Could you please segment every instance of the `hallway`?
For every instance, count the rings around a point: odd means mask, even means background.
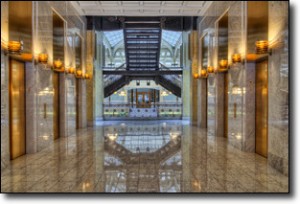
[[[227,192],[288,192],[288,177],[278,172],[267,164],[267,159],[256,154],[241,151],[228,144],[227,139],[222,137],[216,137],[212,135],[206,135],[206,130],[191,125],[186,121],[164,121],[139,121],[113,122],[107,121],[99,123],[93,128],[77,130],[72,136],[58,139],[49,147],[34,154],[27,154],[11,161],[10,165],[1,174],[1,192],[109,192]]]

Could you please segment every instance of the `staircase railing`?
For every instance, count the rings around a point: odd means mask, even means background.
[[[123,76],[119,75],[104,75],[103,80],[104,78],[104,87],[108,86],[118,80]],[[114,68],[110,68],[110,69],[117,70],[126,69],[126,63],[123,63],[122,65],[118,67],[113,69]],[[106,67],[102,68],[105,69],[109,69]]]
[[[167,80],[174,83],[175,84],[180,87],[182,86],[182,76],[180,75],[164,75],[163,77]],[[160,70],[178,70],[178,69],[182,70],[182,67],[167,67],[161,63],[160,64]]]

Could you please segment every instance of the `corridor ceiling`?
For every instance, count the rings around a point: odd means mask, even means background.
[[[210,5],[212,1],[72,1],[73,5],[81,15],[88,16],[202,16],[205,11]]]

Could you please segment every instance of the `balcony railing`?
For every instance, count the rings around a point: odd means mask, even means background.
[[[104,116],[105,119],[120,119],[141,118],[145,118],[170,119],[172,118],[177,119],[181,119],[182,117],[182,103],[150,103],[152,104],[146,107],[140,107],[136,105],[138,104],[132,103],[110,103],[108,104],[103,104]]]

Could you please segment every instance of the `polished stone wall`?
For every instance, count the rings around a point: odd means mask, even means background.
[[[227,134],[229,143],[242,150],[253,152],[255,147],[254,139],[255,127],[255,107],[253,106],[255,93],[253,87],[254,87],[255,73],[252,66],[247,66],[247,64],[239,64],[228,71],[228,130]],[[198,30],[200,37],[207,33],[209,34],[208,65],[216,68],[218,66],[217,23],[219,18],[228,10],[228,56],[229,64],[231,64],[231,55],[234,53],[240,53],[243,59],[246,55],[246,2],[239,2],[229,1],[227,2],[214,2],[208,9],[203,18],[198,25]],[[215,135],[220,137],[224,137],[223,131],[225,123],[223,117],[224,113],[223,108],[224,104],[223,100],[224,92],[223,83],[224,77],[222,73],[216,73],[209,76],[207,80],[207,112],[200,113],[202,118],[202,115],[207,114],[207,126],[209,135]],[[199,98],[206,93],[199,92]],[[204,96],[201,100],[206,100]]]
[[[183,60],[183,64],[182,83],[181,89],[182,93],[182,105],[183,103],[182,118],[185,120],[190,120],[191,114],[191,88],[191,61],[189,58],[189,54],[190,50],[189,49],[189,36],[188,32],[183,32],[182,34],[183,46],[182,44],[183,50],[182,58]]]
[[[79,35],[82,39],[82,70],[85,71],[86,61],[85,47],[86,43],[86,18],[80,16],[70,2],[45,2],[37,1],[32,3],[32,17],[33,21],[32,38],[32,53],[35,59],[39,53],[48,53],[48,66],[42,64],[27,62],[25,63],[26,71],[26,92],[26,153],[32,153],[40,151],[54,143],[54,134],[55,126],[53,112],[57,102],[55,102],[54,93],[55,89],[54,85],[59,81],[60,86],[59,91],[59,113],[60,137],[70,136],[76,132],[76,114],[79,113],[78,124],[78,128],[84,128],[86,125],[85,107],[86,109],[85,88],[85,80],[81,80],[78,84],[79,93],[76,93],[76,80],[74,76],[68,76],[63,73],[58,74],[48,69],[53,64],[53,30],[52,16],[54,11],[62,18],[65,23],[65,33],[64,62],[66,69],[75,65],[75,45],[73,39],[75,34]],[[9,125],[8,112],[9,108],[8,85],[8,58],[1,48],[1,169],[7,166],[9,162]],[[7,44],[8,40],[8,6],[9,2],[1,1],[1,45]],[[80,104],[76,113],[76,103]]]
[[[1,170],[5,168],[9,163],[10,158],[9,139],[9,96],[8,89],[9,91],[8,76],[8,56],[4,54],[4,50],[2,49],[3,43],[4,43],[8,41],[8,1],[1,1]]]
[[[209,65],[216,67],[218,66],[217,32],[216,21],[228,10],[229,21],[228,44],[228,59],[231,67],[228,73],[228,142],[233,146],[241,150],[248,152],[255,152],[255,62],[246,59],[246,55],[255,51],[254,39],[253,36],[247,36],[247,2],[237,2],[230,1],[226,2],[214,2],[206,12],[203,18],[198,25],[198,30],[199,36],[209,33],[213,40],[209,42]],[[272,53],[268,58],[268,72],[269,76],[268,83],[269,110],[268,121],[268,161],[270,165],[286,175],[288,174],[288,164],[289,114],[288,98],[289,94],[288,77],[289,72],[288,63],[288,2],[280,1],[272,1],[268,3],[269,12],[268,39],[271,45]],[[212,135],[223,136],[215,133],[220,127],[220,123],[216,124],[222,116],[222,111],[218,111],[220,105],[222,105],[222,100],[219,93],[223,94],[218,85],[218,74],[211,74],[207,80],[207,112],[202,111],[198,114],[198,118],[207,118],[208,135]],[[246,63],[231,64],[231,55],[239,52]],[[204,104],[206,99],[202,96],[206,94],[205,89],[198,89],[198,96],[199,104]]]
[[[198,123],[198,101],[196,96],[197,96],[199,80],[194,78],[193,75],[195,74],[199,74],[198,63],[198,52],[199,46],[198,39],[198,35],[197,31],[192,31],[190,34],[190,39],[189,43],[191,55],[192,62],[191,81],[191,93],[192,91],[191,98],[191,120],[193,125],[197,125]]]
[[[65,34],[64,63],[66,68],[75,67],[75,62],[76,58],[75,53],[75,47],[74,38],[76,34],[82,38],[82,64],[81,68],[85,73],[85,61],[86,27],[85,18],[80,17],[69,2],[34,2],[34,20],[34,38],[33,42],[34,46],[34,51],[37,53],[44,52],[48,53],[50,64],[53,62],[52,55],[53,51],[52,40],[53,40],[52,33],[52,16],[55,11],[65,22]],[[78,88],[81,92],[77,93],[76,81],[77,79],[72,75],[59,74],[60,90],[60,122],[61,126],[60,128],[61,136],[69,136],[75,133],[77,125],[81,128],[85,126],[86,122],[85,123],[86,118],[83,109],[87,106],[83,106],[85,101],[84,97],[82,88]],[[79,79],[77,87],[84,86],[85,82]],[[51,90],[51,83],[49,80],[49,84],[44,86]],[[51,129],[53,124],[47,123],[49,132]],[[55,74],[53,73],[48,73],[48,76]],[[37,128],[43,129],[39,124]],[[77,103],[81,105],[76,108]],[[78,113],[78,121],[76,119]],[[44,72],[46,70],[40,69]]]
[[[268,161],[270,165],[286,175],[288,175],[289,168],[288,164],[289,154],[288,156],[289,148],[289,79],[288,46],[288,39],[289,35],[288,30],[288,2],[280,1],[269,1],[269,29],[268,40],[273,44],[272,49],[272,55],[269,56],[268,71],[268,96],[269,106],[268,115],[269,119],[268,128]]]
[[[92,76],[92,80],[88,80],[86,84],[86,92],[87,98],[86,96],[87,112],[87,125],[89,126],[93,126],[94,120],[94,82],[95,78],[94,69],[94,48],[93,44],[95,43],[95,35],[94,31],[89,30],[88,32],[87,30],[87,64],[86,69],[87,73],[91,75]]]

